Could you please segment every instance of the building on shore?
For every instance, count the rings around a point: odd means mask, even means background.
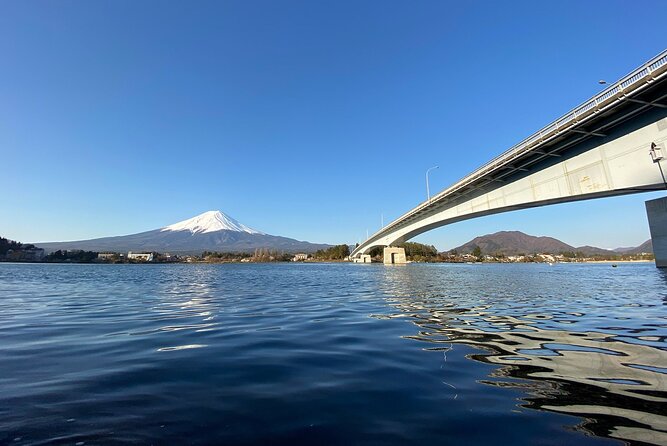
[[[127,256],[128,259],[137,260],[141,261],[152,262],[154,257],[152,252],[139,252],[135,253],[130,251]]]
[[[308,254],[304,253],[299,253],[295,254],[292,260],[293,261],[295,262],[300,261],[304,261],[308,259]]]

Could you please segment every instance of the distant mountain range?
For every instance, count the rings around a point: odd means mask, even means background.
[[[638,254],[643,252],[652,253],[652,245],[650,239],[637,247],[629,248],[619,248],[610,250],[589,246],[575,247],[551,237],[536,237],[517,231],[503,231],[492,234],[488,234],[478,237],[454,249],[459,253],[471,253],[478,246],[484,254],[501,254],[508,255],[527,254],[571,252],[581,252],[586,255]]]
[[[61,242],[37,242],[36,245],[48,252],[59,250],[77,249],[100,252],[155,251],[159,252],[199,254],[203,251],[238,252],[252,252],[256,249],[268,249],[291,253],[298,252],[310,253],[331,246],[326,244],[316,244],[284,237],[266,234],[248,227],[219,211],[209,211],[192,218],[158,229],[130,235],[109,237],[88,240]]]
[[[267,234],[249,227],[219,211],[209,211],[197,216],[162,228],[130,235],[109,237],[88,240],[59,242],[38,242],[34,244],[48,252],[77,249],[101,252],[153,251],[186,254],[184,253],[199,254],[203,251],[234,252],[245,252],[250,253],[257,249],[270,249],[289,253],[304,252],[309,253],[332,246],[313,243]],[[636,247],[624,247],[610,250],[589,246],[575,247],[551,237],[536,237],[517,231],[502,231],[497,233],[480,236],[454,249],[461,254],[470,253],[478,246],[484,254],[502,254],[507,255],[568,252],[580,252],[586,255],[603,255],[653,253],[651,239]]]
[[[652,241],[651,242],[651,238],[637,247],[631,248],[633,247],[627,248],[616,248],[614,251],[618,253],[625,254],[653,253]]]

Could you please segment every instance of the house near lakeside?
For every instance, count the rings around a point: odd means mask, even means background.
[[[127,257],[129,259],[143,261],[149,262],[153,261],[154,257],[153,253],[151,252],[142,252],[136,253],[129,251]]]

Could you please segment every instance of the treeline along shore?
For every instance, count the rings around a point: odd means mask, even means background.
[[[57,250],[47,254],[43,249],[31,244],[26,244],[0,237],[0,261],[7,262],[52,263],[109,263],[113,264],[124,263],[234,263],[307,261],[311,262],[342,261],[349,256],[350,250],[349,245],[338,245],[316,251],[312,253],[296,253],[266,248],[259,248],[251,252],[228,252],[204,251],[199,254],[187,253],[162,253],[154,251],[125,252],[103,252],[77,249]]]
[[[604,261],[653,261],[655,256],[651,253],[628,254],[618,253],[607,253],[593,254],[580,251],[570,251],[527,253],[520,252],[512,255],[496,252],[485,252],[478,246],[473,245],[471,250],[467,250],[460,252],[456,249],[444,252],[438,252],[434,246],[413,242],[408,242],[396,245],[405,249],[407,261],[416,262],[439,263],[563,263],[599,262]],[[383,247],[375,247],[369,253],[373,260],[379,262],[383,261]]]
[[[0,237],[0,262],[58,263],[106,263],[115,264],[150,263],[154,264],[169,263],[253,263],[276,262],[338,262],[347,261],[350,254],[350,246],[343,244],[321,249],[311,253],[294,253],[265,248],[254,249],[253,253],[205,251],[199,254],[177,254],[149,251],[121,253],[117,252],[103,252],[80,250],[58,250],[45,255],[44,250],[31,244],[25,244]],[[478,245],[460,252],[456,249],[440,253],[434,246],[415,242],[407,242],[396,245],[405,249],[407,260],[411,262],[442,263],[568,263],[615,261],[654,261],[653,253],[611,253],[593,254],[580,251],[570,251],[506,254],[499,252],[484,252]],[[375,247],[369,252],[374,262],[383,262],[383,247]]]

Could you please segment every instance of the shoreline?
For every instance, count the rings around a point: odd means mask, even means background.
[[[218,264],[267,264],[271,263],[290,264],[326,264],[355,263],[350,261],[338,260],[323,260],[319,261],[315,260],[301,261],[296,262],[292,261],[252,261],[248,262],[236,261],[222,261],[212,262],[208,261],[156,262],[84,262],[66,261],[58,262],[28,261],[10,261],[0,260],[0,264],[4,263],[11,264],[77,264],[100,265],[162,265],[205,264],[209,265]],[[570,262],[506,262],[496,261],[474,262],[447,262],[439,261],[435,262],[413,261],[408,261],[407,264],[415,263],[418,264],[455,264],[459,265],[464,264],[472,265],[491,264],[549,264],[553,265],[560,264],[623,264],[646,263],[656,263],[653,259],[640,259],[636,260],[593,260]],[[380,260],[371,264],[384,264]]]
[[[594,260],[582,262],[565,262],[568,263],[621,263],[655,263],[655,260],[641,259],[637,259],[639,260]]]

